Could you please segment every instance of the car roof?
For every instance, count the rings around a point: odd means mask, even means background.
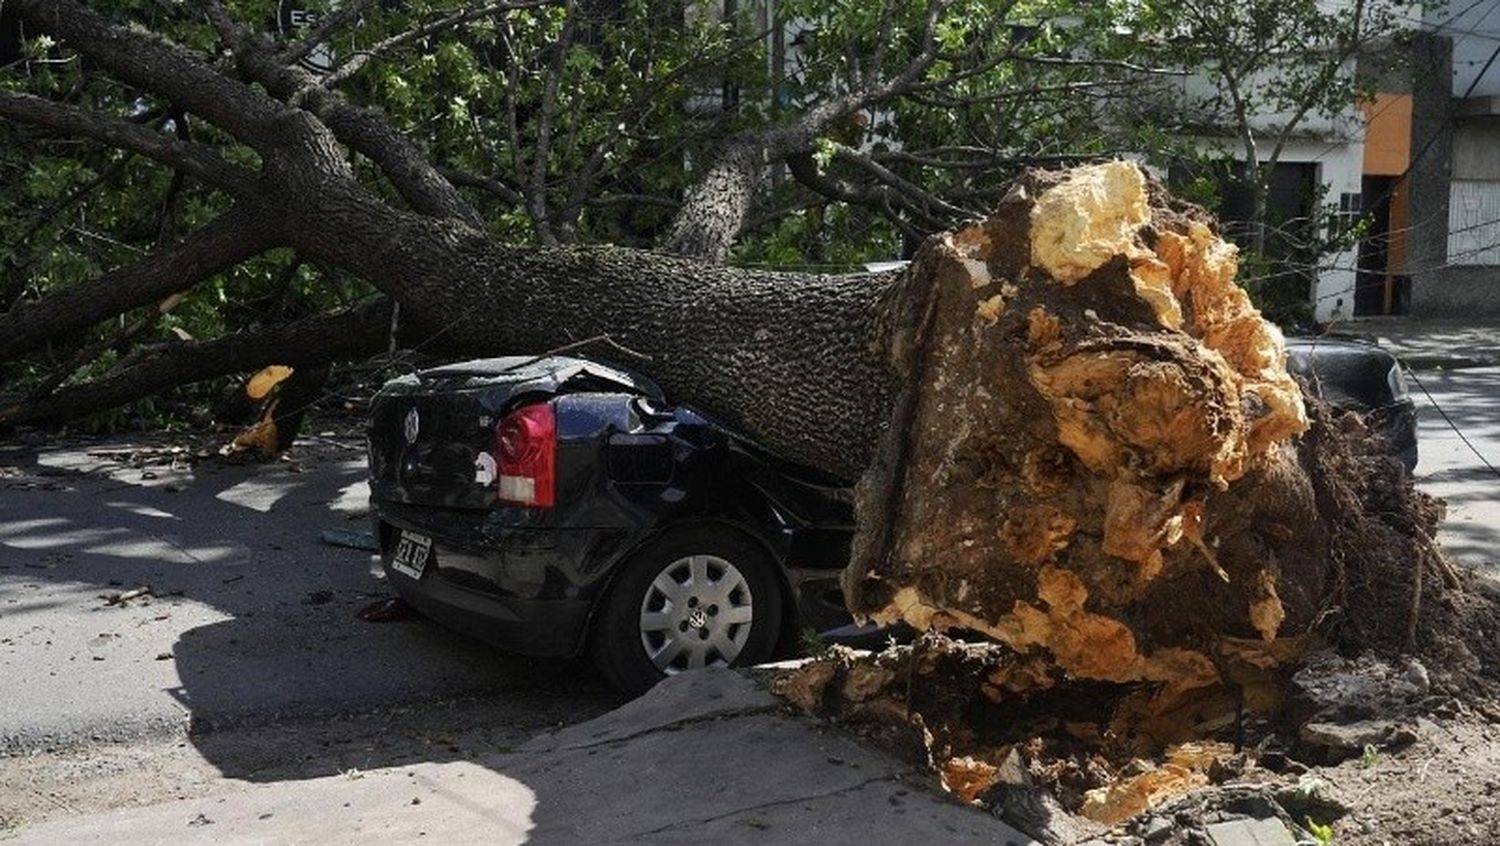
[[[511,386],[514,393],[537,391],[554,394],[563,390],[587,390],[595,386],[601,390],[634,392],[655,399],[664,399],[663,391],[654,381],[639,373],[595,359],[560,355],[510,356],[468,360],[425,369],[415,374],[419,381],[458,380],[468,387]]]
[[[1360,360],[1388,365],[1397,361],[1393,354],[1378,344],[1368,340],[1345,336],[1322,335],[1318,336],[1291,336],[1286,338],[1286,345],[1290,358],[1303,359],[1315,358],[1326,361],[1341,360],[1351,361]]]

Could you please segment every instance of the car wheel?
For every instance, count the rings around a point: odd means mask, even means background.
[[[666,676],[707,666],[745,666],[771,659],[780,635],[783,597],[772,559],[751,540],[723,527],[696,526],[671,532],[633,556],[616,579],[597,615],[592,634],[591,654],[603,674],[618,688],[633,695],[642,693]]]

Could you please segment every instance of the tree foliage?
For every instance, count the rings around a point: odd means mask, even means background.
[[[1323,96],[1304,110],[1334,109],[1341,88],[1327,80],[1327,44],[1342,44],[1338,19],[1310,0],[1288,4],[1253,3],[1242,12],[1184,0],[1091,4],[1081,10],[1059,0],[942,0],[872,3],[789,0],[775,6],[671,0],[303,0],[306,27],[284,29],[276,0],[163,4],[146,0],[93,0],[87,7],[113,21],[161,37],[232,77],[257,77],[223,27],[225,19],[271,44],[278,66],[317,68],[310,89],[286,74],[267,86],[274,97],[322,116],[342,106],[345,132],[396,132],[405,140],[391,161],[375,161],[355,143],[344,150],[360,184],[393,202],[456,210],[505,243],[653,246],[748,265],[837,270],[909,255],[923,237],[992,209],[1000,186],[1023,165],[1133,154],[1164,164],[1192,151],[1181,132],[1143,109],[1144,98],[1190,66],[1227,68],[1224,80],[1250,79],[1317,25],[1295,87],[1242,86],[1245,97]],[[40,302],[170,249],[247,203],[222,176],[252,180],[269,165],[244,136],[138,79],[126,81],[43,28],[23,21],[17,58],[0,72],[0,94],[31,95],[0,108],[0,309]],[[32,397],[109,374],[144,345],[203,340],[350,307],[375,295],[367,281],[270,238],[168,287],[153,300],[0,357],[0,379]],[[1259,58],[1220,65],[1205,51],[1223,41]],[[117,128],[82,127],[95,117],[127,123],[138,133],[122,142]]]

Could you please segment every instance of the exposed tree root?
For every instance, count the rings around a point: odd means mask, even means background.
[[[1045,843],[1075,843],[1109,830],[1140,834],[1148,814],[1200,822],[1218,807],[1257,817],[1276,817],[1289,826],[1327,825],[1352,810],[1318,794],[1317,781],[1300,778],[1309,768],[1401,749],[1416,739],[1412,728],[1429,709],[1451,703],[1452,677],[1412,659],[1343,658],[1327,650],[1315,652],[1304,666],[1269,668],[1233,664],[1234,683],[1196,690],[1161,709],[1164,686],[1083,681],[1068,676],[1042,654],[1022,654],[993,642],[966,643],[930,633],[912,644],[869,655],[840,648],[776,677],[773,690],[806,712],[839,721],[931,767],[936,781],[959,801],[979,805]],[[1192,824],[1174,824],[1173,837],[1152,842],[1195,843]]]
[[[1017,183],[992,219],[928,243],[898,296],[892,349],[901,387],[889,435],[859,489],[860,533],[844,586],[855,615],[884,622],[903,621],[920,630],[967,630],[1041,656],[1075,679],[1163,684],[1170,698],[1224,682],[1226,662],[1275,667],[1324,637],[1359,648],[1402,649],[1407,639],[1392,619],[1446,618],[1441,593],[1456,582],[1432,541],[1441,508],[1413,489],[1383,445],[1358,420],[1307,400],[1286,369],[1282,340],[1234,283],[1235,249],[1215,235],[1201,211],[1171,200],[1128,163],[1113,163],[1058,173],[1030,173]],[[1439,607],[1424,612],[1418,583]]]
[[[1327,591],[1329,526],[1290,440],[1309,426],[1300,390],[1286,370],[1281,339],[1234,283],[1235,249],[1214,235],[1201,213],[1153,193],[1135,166],[1116,162],[1057,174],[1034,173],[1017,183],[994,217],[926,246],[907,281],[905,324],[897,326],[892,356],[905,390],[885,447],[861,487],[861,538],[845,582],[846,598],[856,614],[883,621],[903,620],[920,629],[965,628],[1020,648],[1040,647],[1076,677],[1117,682],[1152,680],[1187,689],[1214,683],[1219,675],[1212,652],[1219,637],[1274,643],[1309,631]]]
[[[1129,164],[1117,163],[1020,179],[994,217],[926,245],[898,297],[892,350],[899,392],[890,432],[859,489],[860,535],[844,584],[849,606],[859,617],[992,640],[971,646],[928,635],[914,647],[862,658],[839,652],[780,679],[777,690],[809,711],[910,726],[944,785],[961,798],[1000,807],[994,790],[1043,790],[1069,811],[1111,825],[1244,766],[1242,751],[1309,715],[1288,707],[1304,657],[1321,650],[1377,656],[1387,666],[1414,655],[1431,669],[1430,690],[1441,696],[1491,696],[1500,677],[1500,613],[1445,561],[1434,540],[1442,505],[1419,491],[1360,418],[1307,398],[1286,369],[1282,340],[1234,283],[1235,253],[1199,210],[1174,202]]]

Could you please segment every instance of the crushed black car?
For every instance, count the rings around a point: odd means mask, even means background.
[[[512,652],[536,656],[590,655],[608,679],[624,690],[639,693],[666,675],[709,665],[759,663],[793,651],[803,630],[823,632],[849,624],[836,581],[848,558],[854,518],[849,483],[782,460],[689,406],[673,402],[646,376],[598,361],[562,356],[478,360],[429,369],[390,382],[375,396],[368,430],[372,513],[388,583],[405,601],[438,622]],[[1365,414],[1393,440],[1393,453],[1411,468],[1416,460],[1415,413],[1394,357],[1376,346],[1321,338],[1289,341],[1289,367],[1334,406]]]
[[[609,679],[625,690],[643,691],[663,675],[713,664],[764,662],[795,641],[801,626],[826,629],[845,619],[835,579],[847,560],[854,515],[846,482],[790,465],[683,405],[672,405],[649,378],[597,362],[557,356],[482,360],[431,369],[387,384],[373,402],[369,435],[371,500],[384,566],[397,595],[435,620],[517,653],[540,656],[591,654]]]

